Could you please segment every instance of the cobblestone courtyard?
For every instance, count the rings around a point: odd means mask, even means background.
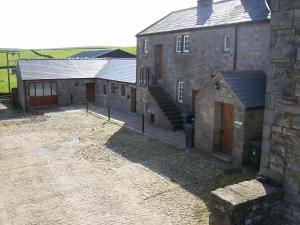
[[[81,111],[74,112],[51,112],[29,116],[16,120],[0,120],[0,224],[6,225],[15,224],[47,225],[74,224],[83,225],[92,224],[208,224],[209,211],[207,207],[209,198],[209,192],[218,187],[244,180],[250,179],[253,174],[244,172],[238,173],[226,173],[229,166],[214,159],[205,154],[194,151],[188,152],[135,132],[98,118]]]

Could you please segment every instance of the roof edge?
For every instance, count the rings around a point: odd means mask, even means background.
[[[188,10],[195,8],[197,8],[197,6],[193,7],[191,7],[179,10],[176,10],[171,12],[157,21],[153,23],[141,31],[137,34],[135,35],[136,37],[140,36],[144,36],[140,33],[142,33],[151,27],[155,25],[163,20],[172,14],[175,13],[183,11]]]
[[[252,24],[259,23],[264,23],[269,22],[270,24],[270,18],[267,19],[254,21],[248,21],[236,23],[232,23],[216,25],[211,26],[197,27],[186,28],[182,29],[178,29],[167,31],[154,32],[145,34],[139,34],[141,33],[149,28],[155,24],[152,25],[148,27],[138,34],[137,33],[136,37],[150,36],[158,34],[166,34],[179,32],[188,31],[200,30],[217,28],[224,27],[240,25]],[[160,21],[156,22],[157,23]]]

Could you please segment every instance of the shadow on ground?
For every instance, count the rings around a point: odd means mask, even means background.
[[[12,106],[9,102],[9,100],[6,100],[0,99],[0,120],[7,120],[20,118],[25,115],[22,113],[22,109],[20,107],[16,107]]]
[[[253,179],[256,175],[255,171],[244,169],[232,170],[230,164],[221,162],[207,154],[196,150],[184,151],[172,145],[169,145],[145,135],[129,130],[123,127],[117,132],[107,141],[106,146],[113,151],[117,153],[131,162],[140,164],[165,177],[178,184],[185,189],[199,197],[207,204],[209,200],[210,192],[218,188],[242,181]]]

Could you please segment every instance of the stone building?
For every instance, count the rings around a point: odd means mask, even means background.
[[[257,180],[230,186],[214,191],[211,198],[211,210],[210,225],[225,225],[242,224],[259,225],[263,224],[268,225],[296,225],[300,224],[300,117],[300,56],[300,1],[296,0],[271,0],[271,7],[272,12],[271,25],[271,37],[269,45],[270,49],[268,70],[267,77],[267,88],[264,123],[263,142],[260,175]]]
[[[270,51],[267,88],[266,105],[264,127],[264,138],[262,152],[261,174],[271,178],[283,184],[284,193],[283,200],[283,214],[285,221],[281,224],[300,224],[300,1],[296,0],[273,0],[271,5],[272,11],[271,25],[272,31],[270,45]]]
[[[23,109],[26,110],[36,107],[62,106],[74,104],[84,104],[88,102],[102,106],[109,105],[113,108],[118,110],[136,111],[136,89],[135,85],[136,79],[136,59],[38,59],[36,60],[18,60],[17,71],[18,92],[19,102]]]
[[[228,71],[224,72],[218,72],[212,80],[203,87],[197,99],[196,110],[195,132],[196,140],[195,145],[202,150],[212,153],[217,157],[228,160],[233,161],[235,165],[247,164],[249,156],[249,149],[245,148],[247,142],[255,138],[262,136],[264,113],[266,85],[266,76],[263,71]]]
[[[137,109],[139,113],[146,113],[149,120],[157,125],[175,129],[180,128],[182,124],[181,113],[186,111],[195,112],[196,97],[205,84],[211,80],[211,75],[218,70],[231,71],[258,70],[267,71],[268,46],[270,33],[270,26],[269,22],[270,12],[264,0],[233,0],[229,1],[217,0],[199,0],[197,7],[176,11],[171,13],[141,32],[137,36]]]

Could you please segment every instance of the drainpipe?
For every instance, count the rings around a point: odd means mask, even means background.
[[[234,51],[233,65],[233,69],[235,72],[237,65],[237,54],[238,48],[237,50],[238,46],[238,25],[235,25],[235,36]]]
[[[24,103],[24,111],[27,111],[28,109],[28,108],[27,104],[31,104],[29,103],[30,101],[30,99],[27,99],[27,95],[28,97],[27,92],[26,85],[26,81],[21,80],[21,76],[20,75],[20,79],[21,81],[23,86],[23,90],[24,96],[23,100],[25,100]],[[29,90],[30,92],[30,87]]]

